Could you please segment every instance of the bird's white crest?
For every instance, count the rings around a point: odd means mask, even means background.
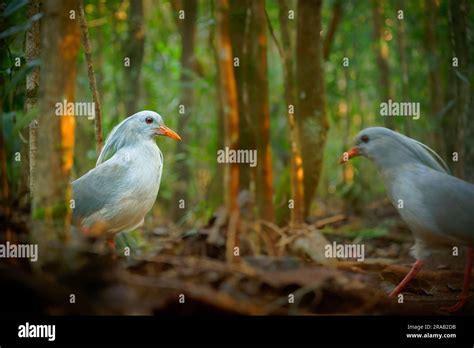
[[[96,165],[97,166],[104,162],[109,158],[117,151],[121,148],[125,146],[129,146],[134,144],[141,140],[146,139],[140,137],[135,133],[131,131],[134,125],[134,121],[145,115],[150,115],[157,118],[161,121],[161,117],[158,113],[148,110],[144,110],[136,113],[128,117],[121,122],[116,126],[113,129],[107,138],[103,148],[97,160]]]
[[[449,168],[445,162],[435,151],[425,144],[422,143],[414,139],[409,138],[411,139],[411,140],[417,144],[417,145],[422,147],[431,157],[433,159],[439,164],[442,165],[442,171],[447,172],[445,173],[450,173],[450,172]],[[432,168],[435,169],[437,168]]]
[[[377,163],[383,167],[391,166],[412,161],[422,164],[434,170],[445,173],[449,173],[449,168],[440,156],[432,149],[428,146],[414,139],[399,133],[383,127],[371,127],[361,131],[356,138],[356,142],[363,148],[368,157],[373,159]],[[365,145],[360,138],[365,135],[369,137],[370,141]],[[373,142],[374,138],[376,141],[375,145]],[[398,148],[398,152],[394,150]]]
[[[134,116],[130,116],[117,125],[113,129],[107,138],[103,148],[97,160],[96,165],[97,166],[104,162],[106,158],[112,155],[116,151],[120,148],[125,135],[123,134],[125,129],[124,124],[130,121],[130,119]]]

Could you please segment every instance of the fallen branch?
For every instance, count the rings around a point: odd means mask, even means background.
[[[218,291],[211,288],[190,282],[171,279],[159,279],[138,275],[134,275],[130,274],[126,279],[127,282],[136,286],[153,287],[174,290],[186,295],[191,298],[198,301],[221,309],[230,312],[243,315],[261,315],[268,314],[265,307],[254,304],[247,301],[240,301],[221,291]]]
[[[318,229],[330,224],[334,224],[334,223],[343,221],[347,219],[347,216],[343,214],[338,214],[334,216],[333,216],[318,220],[315,224],[314,226]]]

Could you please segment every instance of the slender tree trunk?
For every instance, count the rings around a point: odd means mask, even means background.
[[[234,67],[234,73],[236,77],[238,98],[240,120],[239,125],[239,136],[240,140],[239,145],[239,149],[255,149],[256,145],[255,140],[255,129],[253,125],[252,118],[249,112],[248,71],[250,62],[249,51],[249,42],[254,39],[249,36],[250,12],[250,1],[245,0],[239,1],[230,1],[230,36],[233,53]],[[240,171],[240,190],[250,190],[253,177],[250,166],[241,166]]]
[[[5,98],[2,93],[0,100],[0,190],[0,203],[3,209],[8,209],[9,205],[8,201],[9,195],[9,190],[7,172],[7,163],[4,143],[3,128],[3,103]],[[0,49],[2,53],[6,52],[6,43],[4,38],[0,38]],[[2,32],[6,29],[5,18],[2,16],[0,16],[0,31]],[[3,74],[0,74],[0,84],[2,87],[5,86],[6,82]],[[1,0],[0,3],[0,11],[2,14],[6,6],[5,1]]]
[[[194,94],[193,77],[193,70],[195,58],[194,47],[195,49],[196,24],[198,5],[197,0],[187,0],[183,2],[185,16],[184,20],[180,20],[181,23],[179,27],[181,35],[181,95],[180,110],[178,122],[178,131],[184,140],[178,142],[176,151],[180,159],[175,162],[175,171],[177,174],[177,182],[175,188],[173,203],[174,201],[173,215],[176,220],[181,219],[184,215],[186,210],[181,208],[181,201],[188,205],[188,185],[191,174],[188,161],[189,153],[188,149],[191,133],[188,124],[193,111]]]
[[[437,22],[437,14],[438,8],[436,0],[425,0],[425,31],[424,40],[426,52],[428,56],[429,81],[430,99],[430,116],[434,121],[434,142],[441,151],[439,152],[446,156],[447,156],[441,128],[441,112],[443,108],[443,97],[441,78],[440,61],[438,43],[436,32]]]
[[[348,149],[350,145],[351,137],[350,132],[352,121],[351,111],[352,103],[350,90],[349,86],[350,80],[349,67],[343,67],[344,83],[344,99],[345,107],[341,113],[344,120],[342,137],[343,141],[343,149]],[[343,177],[344,183],[349,184],[352,182],[352,178],[353,168],[352,163],[349,161],[343,165]],[[346,57],[351,56],[346,52],[344,56]]]
[[[130,59],[130,66],[124,65],[124,80],[127,92],[125,94],[124,92],[125,110],[128,117],[138,111],[137,106],[140,100],[140,88],[141,90],[140,77],[144,54],[145,33],[144,26],[143,0],[130,0],[128,31],[128,36],[124,43],[124,57]]]
[[[304,222],[304,179],[303,162],[301,154],[301,147],[298,129],[296,125],[296,117],[295,113],[296,97],[295,72],[293,44],[289,26],[289,21],[288,14],[289,8],[286,0],[279,0],[279,18],[282,42],[284,86],[285,86],[285,97],[289,128],[289,134],[291,150],[291,190],[293,205],[290,216],[290,225],[295,228]]]
[[[390,70],[388,62],[388,46],[384,38],[384,23],[383,8],[384,2],[377,0],[372,0],[373,23],[374,37],[374,47],[376,56],[376,60],[379,72],[379,84],[380,98],[381,102],[386,102],[390,99],[392,99],[393,94],[390,82]],[[387,128],[394,129],[395,123],[389,115],[384,118],[384,123]]]
[[[249,35],[252,39],[249,43],[249,56],[248,97],[249,113],[254,119],[256,138],[257,159],[255,188],[256,192],[257,212],[259,219],[268,222],[274,222],[273,189],[272,164],[270,140],[270,119],[269,110],[267,52],[267,42],[266,25],[265,4],[265,0],[256,0],[251,2],[250,20],[249,29]],[[263,237],[266,243],[268,253],[274,255],[276,251],[274,244],[276,237],[273,231],[263,225]]]
[[[336,0],[333,5],[332,16],[329,27],[328,32],[324,41],[323,50],[323,57],[326,62],[329,58],[330,53],[335,34],[339,25],[342,15],[343,10],[342,5],[342,0]]]
[[[68,218],[70,209],[68,193],[69,178],[64,170],[64,164],[63,160],[65,152],[61,138],[61,116],[56,114],[56,103],[60,103],[67,98],[70,75],[74,69],[77,52],[78,28],[78,20],[69,18],[71,9],[76,9],[76,1],[46,1],[43,7],[43,11],[41,39],[41,82],[40,89],[36,167],[33,179],[35,183],[33,194],[33,216],[36,221],[34,225],[35,237],[44,241],[66,237],[69,224]]]
[[[408,61],[406,55],[406,40],[405,19],[400,19],[396,18],[397,28],[397,44],[400,62],[401,78],[401,93],[402,101],[406,102],[409,101],[409,89],[408,91],[409,84]],[[410,137],[410,123],[411,121],[407,119],[404,123],[404,130],[406,135]],[[406,12],[404,7],[405,1],[403,0],[398,0],[397,4],[399,4],[397,8]]]
[[[95,116],[94,120],[96,152],[96,154],[98,157],[103,147],[102,128],[102,121],[101,106],[97,83],[94,71],[92,60],[92,55],[88,29],[87,22],[84,11],[83,0],[79,0],[78,3],[80,24],[81,28],[82,35],[81,35],[84,48],[85,57],[86,59],[89,83],[94,103],[95,109]]]
[[[453,62],[450,70],[452,85],[450,85],[452,99],[455,103],[451,113],[446,114],[444,131],[445,141],[448,145],[448,156],[453,153],[458,153],[458,161],[454,163],[454,173],[459,176],[474,179],[474,166],[473,162],[474,158],[474,124],[472,112],[472,97],[473,93],[471,84],[473,75],[472,48],[472,34],[469,14],[470,0],[453,1],[448,1],[448,9]]]
[[[214,206],[218,207],[224,204],[223,192],[225,192],[224,183],[224,167],[218,163],[217,164],[214,177],[209,186],[206,198]],[[224,113],[220,88],[215,88],[215,95],[216,105],[217,119],[217,142],[215,150],[215,154],[219,150],[225,148],[225,136]],[[210,31],[208,42],[209,42],[209,47],[212,51],[216,70],[216,75],[215,86],[219,86],[221,82],[221,78],[219,68],[219,64],[220,60],[219,55],[219,51],[216,42],[216,33],[217,29],[214,25]],[[211,3],[212,11],[215,19],[217,16],[214,2]]]
[[[229,32],[229,0],[217,0],[217,34],[218,66],[220,79],[218,88],[221,99],[222,108],[224,115],[225,137],[225,145],[234,151],[238,149],[239,143],[239,117],[237,88],[232,59],[233,56]],[[233,255],[234,248],[239,247],[240,243],[239,233],[239,208],[238,204],[239,182],[239,164],[235,163],[225,164],[224,175],[224,185],[227,189],[226,194],[226,203],[230,218],[229,226],[227,236],[227,247],[226,256],[228,262],[232,262],[237,259]]]
[[[36,120],[29,125],[26,132],[22,132],[28,143],[22,144],[21,165],[21,176],[19,190],[20,206],[24,209],[28,208],[30,203],[30,187],[31,183],[30,162],[29,158],[30,156],[31,143],[36,143],[36,137],[35,128]],[[39,58],[40,50],[40,33],[39,20],[32,22],[30,28],[26,31],[25,46],[25,54],[27,64],[31,64],[34,60]],[[37,98],[39,82],[39,68],[35,67],[26,77],[26,86],[25,109],[27,113],[33,112],[37,105]],[[40,10],[40,4],[39,0],[33,0],[28,4],[27,17],[29,19],[38,14]]]
[[[96,55],[97,87],[99,95],[104,96],[103,92],[104,70],[104,49],[103,51],[104,43],[104,29],[103,31],[104,26],[99,26],[96,30]],[[99,2],[97,6],[97,16],[102,19],[106,14],[107,9],[105,2]]]
[[[321,15],[322,0],[299,0],[298,5],[297,44],[297,68],[296,73],[298,96],[296,112],[298,116],[296,120],[300,136],[304,173],[304,216],[309,217],[311,204],[315,195],[319,181],[323,162],[323,155],[329,126],[325,108],[325,93],[322,60]]]

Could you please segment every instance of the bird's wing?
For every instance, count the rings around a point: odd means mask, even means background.
[[[113,157],[99,165],[72,183],[74,204],[73,215],[74,219],[84,219],[105,207],[108,204],[114,201],[121,189],[120,184],[121,180],[117,180],[127,175],[127,166],[116,156]]]
[[[433,221],[440,233],[462,241],[470,245],[474,246],[474,185],[453,176],[433,170],[427,170],[424,175],[414,175],[414,179],[417,186],[422,197],[420,202],[430,214]]]

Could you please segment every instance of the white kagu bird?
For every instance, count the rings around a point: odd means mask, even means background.
[[[72,183],[74,204],[73,215],[73,224],[79,227],[84,234],[91,237],[106,237],[110,246],[114,246],[114,237],[118,232],[130,230],[143,224],[145,215],[150,211],[156,199],[159,189],[163,166],[163,156],[155,141],[155,136],[164,135],[180,141],[179,135],[164,125],[162,118],[158,113],[151,111],[141,111],[125,119],[112,130],[99,156],[95,167]]]
[[[390,293],[391,297],[398,295],[402,290],[416,275],[423,266],[425,261],[432,251],[444,246],[468,247],[466,261],[463,290],[459,301],[451,307],[442,309],[452,312],[456,311],[463,307],[468,298],[470,284],[474,242],[474,185],[448,174],[447,166],[437,154],[427,146],[413,139],[383,127],[373,127],[362,130],[356,137],[355,146],[343,155],[340,162],[344,162],[355,156],[365,156],[375,164],[382,177],[389,198],[414,235],[415,241],[413,252],[416,261],[409,272],[397,287]]]

